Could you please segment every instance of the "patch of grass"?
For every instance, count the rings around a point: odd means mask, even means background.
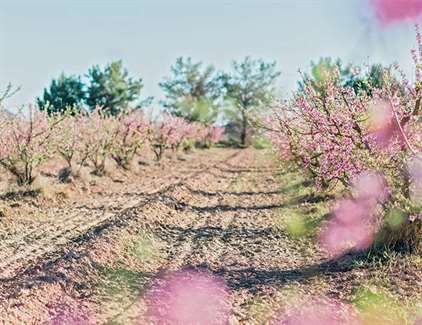
[[[313,193],[315,190],[310,181],[302,174],[298,171],[291,167],[287,166],[283,166],[277,176],[279,180],[280,186],[280,191],[284,194],[291,196],[296,196]]]
[[[101,274],[99,288],[105,300],[117,302],[118,304],[123,305],[131,301],[139,295],[144,289],[151,277],[151,267],[157,264],[160,257],[158,245],[153,236],[147,233],[141,232],[130,238],[124,246],[121,260],[117,260],[113,266],[103,265],[99,266],[99,270]]]
[[[134,241],[129,250],[130,253],[143,263],[151,263],[155,261],[158,257],[158,250],[153,239],[149,236],[143,233],[139,238],[139,240]]]
[[[275,222],[278,228],[285,230],[287,233],[296,238],[305,236],[310,231],[307,219],[295,209],[285,208],[281,208],[279,214],[276,218]]]
[[[218,148],[227,148],[231,147],[231,145],[227,143],[223,142],[219,142],[215,144],[214,143],[213,147]]]
[[[400,258],[399,254],[397,252],[390,250],[386,249],[384,250],[371,250],[355,257],[353,261],[354,266],[361,267],[376,268],[388,266],[396,265]]]
[[[241,192],[243,188],[243,186],[242,179],[240,177],[236,177],[231,183],[228,189],[233,192]]]
[[[404,254],[387,248],[383,250],[371,250],[365,253],[360,254],[353,259],[353,265],[354,267],[371,269],[374,270],[373,275],[378,278],[387,276],[396,270],[415,269],[422,269],[422,256],[410,254]]]
[[[154,274],[154,267],[158,262],[160,249],[153,235],[145,232],[138,232],[127,237],[125,243],[121,248],[120,258],[115,261],[112,266],[108,265],[100,265],[98,269],[100,273],[99,280],[97,285],[99,302],[104,313],[111,316],[106,324],[126,324],[125,320],[121,321],[119,317],[124,317],[127,311],[134,306],[147,289]]]
[[[259,150],[268,149],[272,147],[271,143],[270,142],[266,137],[260,136],[255,136],[252,140],[252,145],[255,149]]]
[[[110,297],[125,296],[133,296],[138,294],[144,286],[147,280],[146,274],[142,272],[138,272],[134,271],[124,268],[116,268],[102,267],[101,271],[104,277],[104,281],[102,286],[106,295]]]
[[[247,312],[249,317],[251,318],[255,321],[260,323],[261,324],[265,324],[269,323],[274,313],[274,306],[273,306],[267,302],[260,298],[256,298],[258,299],[253,300],[249,306]]]
[[[298,171],[287,166],[282,172],[278,174],[280,185],[280,192],[285,195],[285,206],[280,208],[275,221],[278,227],[284,230],[294,238],[305,237],[310,237],[314,235],[320,226],[322,221],[326,219],[329,213],[331,205],[331,196],[324,193],[319,193],[309,180],[302,174]]]
[[[409,312],[409,308],[403,302],[399,297],[396,297],[386,290],[378,287],[363,287],[355,291],[352,302],[359,312],[365,324],[384,324],[388,325],[399,324],[413,324],[412,317]]]

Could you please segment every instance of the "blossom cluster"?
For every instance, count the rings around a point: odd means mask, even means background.
[[[387,222],[388,211],[398,210],[406,216],[402,223],[402,227],[411,227],[414,231],[403,230],[399,236],[420,237],[422,216],[421,203],[421,182],[422,136],[421,79],[422,38],[417,27],[418,49],[411,52],[416,68],[416,83],[409,82],[397,65],[383,70],[383,87],[377,88],[367,85],[368,91],[357,92],[351,87],[343,85],[339,82],[339,72],[335,71],[324,80],[324,89],[315,88],[313,83],[305,83],[303,88],[295,94],[291,100],[274,104],[271,115],[266,118],[265,127],[269,138],[282,159],[293,161],[308,171],[319,189],[344,189],[351,196],[352,200],[341,201],[329,226],[337,232],[327,230],[323,235],[327,246],[332,248],[334,254],[344,250],[344,245],[340,245],[341,249],[333,243],[334,238],[346,237],[351,239],[350,249],[363,249],[369,246],[368,239],[374,240],[374,234],[367,227],[376,211],[377,217]],[[368,179],[367,175],[381,175],[384,185],[378,187],[377,177],[372,177],[369,183],[380,192],[376,204],[369,204],[353,189],[355,180],[364,178]],[[401,227],[393,227],[396,235]],[[388,199],[383,193],[388,192]]]
[[[221,141],[223,137],[224,129],[220,127],[210,126],[206,126],[198,122],[189,122],[182,118],[166,114],[161,117],[161,119],[152,125],[150,143],[158,161],[160,160],[163,154],[166,149],[171,149],[175,151],[182,147],[185,149],[189,149],[194,145],[199,145],[203,147],[208,147]]]

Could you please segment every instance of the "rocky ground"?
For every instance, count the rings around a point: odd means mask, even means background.
[[[53,323],[61,314],[68,314],[83,323],[144,324],[151,322],[146,316],[148,291],[162,281],[166,274],[182,270],[199,270],[224,280],[229,292],[232,310],[229,322],[233,324],[265,324],[274,319],[275,315],[285,312],[292,303],[304,297],[324,297],[359,307],[363,299],[376,300],[372,310],[380,324],[411,322],[419,317],[422,288],[422,257],[393,255],[374,258],[349,256],[333,261],[327,260],[315,239],[319,223],[326,219],[332,200],[330,196],[317,193],[299,172],[281,168],[268,150],[211,149],[167,159],[159,165],[147,160],[134,172],[116,172],[102,178],[92,178],[82,184],[77,182],[40,194],[31,191],[10,193],[2,197],[3,213],[0,220],[0,321],[6,324],[24,324]]]

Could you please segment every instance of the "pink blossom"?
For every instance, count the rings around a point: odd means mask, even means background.
[[[360,199],[365,199],[374,200],[378,202],[383,202],[387,199],[388,195],[388,189],[387,184],[385,178],[381,174],[372,172],[362,172],[355,180],[353,186],[357,194]]]
[[[213,126],[206,128],[207,130],[207,134],[206,141],[208,141],[212,144],[215,144],[219,142],[223,139],[223,135],[225,130],[221,127],[214,127]]]
[[[399,132],[397,124],[394,120],[392,108],[390,104],[384,101],[379,101],[372,105],[370,111],[371,119],[371,129],[377,143],[382,147],[386,148],[391,144],[393,140],[397,138],[399,134]]]
[[[370,4],[373,8],[376,16],[380,23],[385,26],[393,23],[405,21],[414,21],[421,15],[422,11],[422,0],[369,0]]]
[[[218,142],[221,141],[223,135],[224,129],[222,128],[212,126],[208,127],[198,122],[190,122],[183,118],[173,116],[168,114],[164,114],[161,119],[153,124],[151,128],[151,132],[150,141],[157,159],[160,160],[164,151],[169,148],[175,151],[184,144],[200,144],[204,146],[209,146]]]
[[[368,205],[368,201],[364,200],[342,200],[334,212],[333,218],[329,221],[327,226],[322,232],[320,238],[321,245],[328,253],[330,257],[338,257],[349,251],[357,251],[367,249],[373,242],[376,230],[372,208]]]
[[[345,199],[338,202],[337,206],[334,210],[332,218],[321,234],[320,241],[322,246],[328,253],[332,257],[338,257],[349,251],[357,251],[367,249],[372,243],[378,230],[376,209],[378,203],[384,202],[387,197],[386,183],[384,178],[380,175],[372,172],[364,172],[354,181],[354,189],[356,193],[356,199]]]
[[[335,219],[330,221],[327,228],[321,233],[321,245],[328,253],[330,257],[338,257],[350,251],[358,251],[366,249],[371,245],[374,239],[375,232],[373,226],[372,227],[366,224],[355,224],[345,225]]]
[[[368,201],[360,199],[356,200],[348,199],[344,199],[339,202],[334,210],[334,214],[338,222],[345,225],[353,225],[357,223],[361,223],[367,221],[369,212]]]
[[[49,142],[52,136],[50,120],[45,112],[40,112],[34,105],[28,105],[27,115],[22,111],[13,116],[4,112],[0,112],[0,165],[16,177],[19,185],[29,184],[34,180],[33,170],[41,161],[49,157],[51,153],[51,147]]]
[[[341,324],[348,325],[358,325],[363,323],[355,313],[353,313],[350,307],[342,304],[334,300],[313,299],[305,302],[297,303],[298,307],[288,311],[283,315],[275,320],[274,319],[270,324],[290,325],[337,325]]]
[[[411,187],[410,185],[411,193],[411,198],[413,202],[417,205],[422,206],[422,158],[420,157],[415,157],[408,162],[408,172],[409,172]]]
[[[133,110],[131,111],[122,113],[112,120],[111,127],[112,129],[111,134],[112,138],[111,147],[111,156],[120,167],[127,168],[137,152],[144,144],[147,140],[151,127],[149,122],[145,118],[141,110]]]
[[[64,324],[69,325],[82,325],[95,324],[94,318],[90,314],[86,307],[80,306],[75,305],[70,303],[60,303],[53,306],[49,311],[50,317],[47,323],[51,325],[60,325]]]
[[[165,279],[158,287],[154,287],[147,295],[148,314],[149,318],[157,324],[194,325],[199,324],[203,325],[220,324],[227,324],[230,313],[230,305],[228,292],[222,280],[218,279],[203,272],[185,271],[178,272]]]
[[[300,168],[306,169],[312,177],[318,189],[337,188],[352,189],[353,198],[340,201],[334,211],[331,219],[321,233],[320,242],[330,256],[339,256],[350,251],[366,249],[371,245],[381,225],[388,221],[382,210],[388,199],[392,201],[388,205],[416,216],[420,215],[420,203],[422,202],[421,167],[409,166],[410,183],[405,169],[407,160],[411,157],[420,156],[422,148],[421,98],[422,63],[422,36],[417,26],[416,30],[417,50],[411,51],[416,73],[416,82],[411,83],[397,67],[382,69],[383,83],[382,87],[367,84],[368,90],[357,91],[351,87],[342,84],[338,71],[325,75],[324,84],[318,85],[304,78],[303,85],[290,101],[276,104],[269,116],[263,116],[268,136],[281,158],[290,160]],[[374,4],[386,6],[383,10],[396,4],[402,7],[411,2],[399,1],[373,1]],[[410,190],[412,202],[411,207],[405,207],[402,197]],[[403,8],[398,8],[398,15]]]

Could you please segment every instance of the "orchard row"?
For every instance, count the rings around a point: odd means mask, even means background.
[[[31,106],[28,111],[29,117],[22,113],[15,115],[2,111],[0,117],[0,166],[15,177],[19,185],[31,184],[35,178],[34,169],[44,160],[61,158],[63,165],[63,169],[59,177],[63,180],[73,174],[77,174],[82,166],[89,165],[94,174],[100,175],[104,174],[106,161],[111,159],[121,168],[128,169],[136,155],[141,153],[149,147],[154,153],[157,160],[161,159],[165,151],[169,150],[176,151],[180,149],[186,150],[194,146],[208,147],[221,140],[223,132],[222,128],[206,126],[198,122],[189,123],[185,119],[164,114],[159,120],[152,122],[145,118],[141,110],[136,110],[120,113],[115,116],[104,114],[101,109],[97,109],[90,113],[69,111],[64,114],[56,114],[50,115]]]

